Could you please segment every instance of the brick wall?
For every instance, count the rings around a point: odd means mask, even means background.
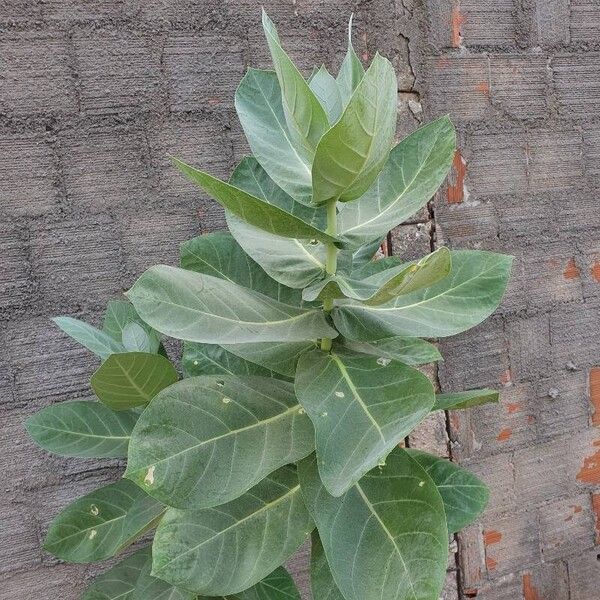
[[[446,341],[439,379],[444,391],[485,385],[502,388],[503,405],[426,422],[410,440],[468,464],[492,486],[492,502],[484,518],[459,538],[460,584],[466,597],[519,600],[599,600],[600,580],[597,542],[600,535],[600,436],[593,426],[600,424],[600,223],[597,194],[600,152],[600,5],[594,0],[272,0],[263,2],[280,28],[285,45],[304,70],[321,61],[336,67],[345,52],[345,18],[355,10],[358,52],[367,60],[377,48],[394,61],[399,77],[399,132],[404,135],[432,116],[449,111],[459,126],[460,149],[449,184],[429,207],[393,233],[393,252],[408,257],[423,255],[437,245],[498,249],[517,255],[511,291],[497,316],[471,333]],[[268,56],[259,27],[259,2],[247,0],[0,0],[0,355],[1,467],[0,597],[75,600],[91,576],[103,567],[63,565],[39,549],[50,519],[70,500],[118,476],[119,463],[60,459],[35,449],[23,432],[22,419],[48,403],[87,396],[95,359],[49,324],[52,315],[71,314],[98,323],[107,300],[128,288],[140,272],[155,262],[177,262],[178,243],[198,233],[224,227],[223,214],[172,169],[165,157],[169,152],[225,178],[247,149],[233,109],[233,92],[247,65],[267,66]],[[458,599],[455,556],[451,556],[446,600]],[[294,564],[298,577],[305,578],[305,557]]]

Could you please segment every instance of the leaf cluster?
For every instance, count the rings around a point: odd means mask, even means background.
[[[51,405],[29,419],[26,429],[43,449],[66,456],[128,459],[124,478],[76,500],[55,518],[47,534],[45,549],[63,560],[84,563],[111,558],[154,531],[152,544],[134,552],[92,583],[83,596],[88,600],[228,599],[271,600],[300,597],[282,564],[312,536],[312,593],[317,600],[433,600],[439,597],[446,569],[449,535],[474,521],[486,505],[488,490],[474,475],[447,460],[400,445],[403,439],[433,411],[464,408],[498,400],[493,389],[440,395],[418,367],[442,359],[432,339],[461,333],[486,319],[499,304],[509,276],[511,257],[480,251],[454,251],[443,247],[418,261],[373,257],[387,232],[425,205],[446,177],[455,153],[455,131],[447,116],[432,122],[395,145],[397,82],[391,62],[376,54],[366,72],[350,43],[337,78],[321,65],[307,81],[284,51],[273,22],[263,12],[263,26],[275,69],[269,71],[249,69],[236,92],[235,105],[252,152],[226,182],[175,159],[175,166],[225,209],[229,231],[203,235],[182,244],[180,267],[158,265],[146,270],[127,294],[128,301],[110,301],[101,330],[69,316],[55,319],[56,325],[102,360],[90,383],[96,397]],[[184,341],[180,375],[163,346],[164,335]]]

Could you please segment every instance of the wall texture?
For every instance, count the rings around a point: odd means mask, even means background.
[[[600,600],[600,435],[600,337],[600,3],[593,0],[274,0],[263,2],[279,25],[285,45],[304,70],[321,61],[337,67],[345,51],[345,22],[352,9],[356,12],[357,46],[366,60],[378,49],[393,60],[399,76],[399,135],[413,130],[422,121],[448,111],[458,124],[460,147],[449,183],[425,210],[393,233],[392,251],[407,257],[422,255],[437,245],[497,249],[516,255],[513,282],[500,312],[486,324],[442,344],[446,359],[436,376],[445,392],[479,386],[502,387],[502,405],[428,421],[409,441],[453,457],[478,472],[492,487],[491,505],[480,522],[461,535],[457,543],[459,572],[452,556],[445,599],[512,600]],[[75,600],[98,567],[63,565],[39,549],[48,522],[68,501],[119,475],[118,463],[60,459],[35,449],[24,435],[23,418],[49,403],[88,395],[95,359],[52,327],[49,317],[67,313],[98,323],[107,300],[118,295],[151,263],[177,261],[178,243],[196,234],[224,227],[222,214],[170,167],[164,155],[172,152],[225,178],[247,149],[233,110],[233,92],[247,65],[267,66],[268,58],[259,25],[259,2],[247,0],[0,0],[0,472],[0,597],[10,599]],[[302,579],[305,565],[299,558],[294,568]]]

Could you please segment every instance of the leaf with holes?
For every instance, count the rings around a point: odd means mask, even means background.
[[[436,346],[424,340],[399,336],[396,336],[371,342],[358,342],[341,338],[340,342],[343,346],[356,352],[399,361],[409,365],[416,366],[442,360],[442,356]]]

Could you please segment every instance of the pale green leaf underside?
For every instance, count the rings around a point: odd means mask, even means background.
[[[304,239],[318,239],[326,243],[333,243],[339,240],[273,204],[271,204],[244,191],[190,166],[177,159],[173,159],[176,166],[193,182],[199,186],[209,195],[226,209],[235,214],[246,222],[267,232],[285,237]]]
[[[312,194],[311,171],[311,158],[295,146],[287,127],[281,99],[281,92],[276,73],[272,71],[264,71],[250,68],[240,83],[235,96],[235,107],[245,134],[253,154],[276,184],[295,199],[309,205]]]
[[[434,389],[429,380],[417,370],[402,363],[347,351],[327,353],[315,350],[300,357],[295,383],[296,395],[313,422],[316,434],[316,447],[320,477],[329,492],[336,497],[342,495],[367,472],[375,466],[429,413],[434,401]]]
[[[334,580],[320,539],[317,530],[312,533],[311,542],[310,574],[312,595],[319,600],[345,600]]]
[[[350,17],[348,29],[348,49],[336,80],[340,90],[340,94],[344,107],[347,105],[355,90],[364,76],[365,72],[361,62],[354,49],[352,43],[352,32],[353,16]]]
[[[455,151],[456,137],[454,128],[448,117],[443,117],[421,128],[406,138],[393,148],[382,171],[373,185],[362,197],[355,202],[343,205],[338,216],[338,229],[340,237],[352,245],[359,245],[378,236],[383,235],[415,213],[430,200],[445,178],[451,166]]]
[[[489,490],[478,478],[467,470],[447,460],[416,450],[407,450],[410,456],[420,464],[435,483],[444,503],[448,530],[450,534],[459,531],[476,520],[485,508],[489,497]]]
[[[113,556],[129,545],[155,524],[164,511],[163,506],[130,481],[124,479],[98,489],[80,498],[67,507],[52,521],[43,547],[55,556],[64,560],[77,563],[87,563],[105,559]]]
[[[489,403],[496,403],[500,400],[498,391],[490,389],[481,389],[479,390],[472,390],[455,393],[436,394],[436,401],[432,410],[447,410],[464,409]]]
[[[313,529],[312,521],[303,503],[294,467],[286,466],[269,475],[243,496],[219,507],[185,511],[169,509],[156,532],[153,549],[154,563],[153,574],[177,586],[210,596],[237,594],[260,581],[293,554]]]
[[[307,456],[314,449],[314,433],[309,418],[300,411],[290,383],[261,377],[249,376],[241,378],[224,376],[202,376],[186,379],[172,386],[157,396],[141,416],[131,436],[127,471],[125,475],[164,503],[181,508],[216,506],[240,496],[268,474],[281,466]]]
[[[136,582],[135,588],[130,600],[197,600],[196,593],[185,591],[151,575],[152,567],[152,556],[150,555],[147,559]]]
[[[285,117],[293,141],[296,146],[302,149],[303,154],[311,161],[319,141],[329,126],[328,118],[319,101],[301,74],[282,48],[275,26],[263,9],[262,16],[263,27],[280,86]]]
[[[396,126],[397,84],[394,68],[388,60],[377,54],[362,80],[359,84],[338,122],[324,134],[318,145],[312,167],[313,203],[318,205],[332,199],[344,202],[356,199],[366,192],[378,175],[389,154]]]
[[[344,339],[341,342],[345,347],[360,353],[373,355],[379,357],[397,360],[406,364],[415,366],[437,361],[442,360],[442,356],[436,346],[424,340],[417,338],[412,338],[399,336],[395,336],[371,342],[360,342]]]
[[[160,340],[154,332],[148,333],[148,331],[137,322],[132,322],[125,325],[122,334],[122,342],[125,348],[129,352],[134,352],[157,353],[160,346]]]
[[[117,458],[126,457],[130,434],[139,416],[131,411],[116,412],[96,401],[70,401],[52,405],[36,413],[26,421],[27,431],[37,444],[48,451],[59,455],[90,458]]]
[[[117,300],[112,300],[108,302],[104,318],[102,331],[108,334],[119,342],[123,341],[124,332],[129,325],[135,323],[143,328],[151,339],[155,338],[151,343],[155,344],[158,339],[158,335],[140,318],[132,304],[127,301]]]
[[[379,306],[366,306],[348,301],[334,308],[332,315],[338,331],[347,338],[362,341],[372,341],[396,335],[415,337],[444,337],[457,334],[478,324],[494,312],[502,298],[510,272],[512,257],[491,252],[467,251],[451,251],[453,269],[449,275],[432,286],[410,294],[400,296],[392,302]]]
[[[309,86],[323,107],[327,115],[328,120],[330,124],[335,124],[343,112],[344,106],[340,90],[335,78],[330,74],[323,64],[316,72],[310,81]]]
[[[398,447],[388,456],[385,466],[375,468],[341,497],[337,498],[329,495],[319,479],[316,462],[314,455],[299,464],[299,477],[308,508],[315,520],[335,582],[347,600],[433,600],[439,597],[445,579],[448,549],[448,536],[442,499],[434,483],[421,466]]]
[[[177,372],[169,360],[160,355],[141,352],[129,352],[110,356],[93,375],[91,379],[91,386],[101,402],[114,410],[123,410],[147,404],[156,394],[178,380]]]
[[[64,332],[86,348],[104,360],[114,353],[125,352],[124,346],[110,335],[80,320],[64,316],[53,318],[53,322]]]
[[[323,337],[335,337],[338,333],[328,325],[321,310],[302,310],[276,301],[266,296],[219,278],[159,264],[145,272],[127,294],[144,320],[157,330],[174,338],[203,343],[230,344],[253,342],[284,341],[291,342]]]

